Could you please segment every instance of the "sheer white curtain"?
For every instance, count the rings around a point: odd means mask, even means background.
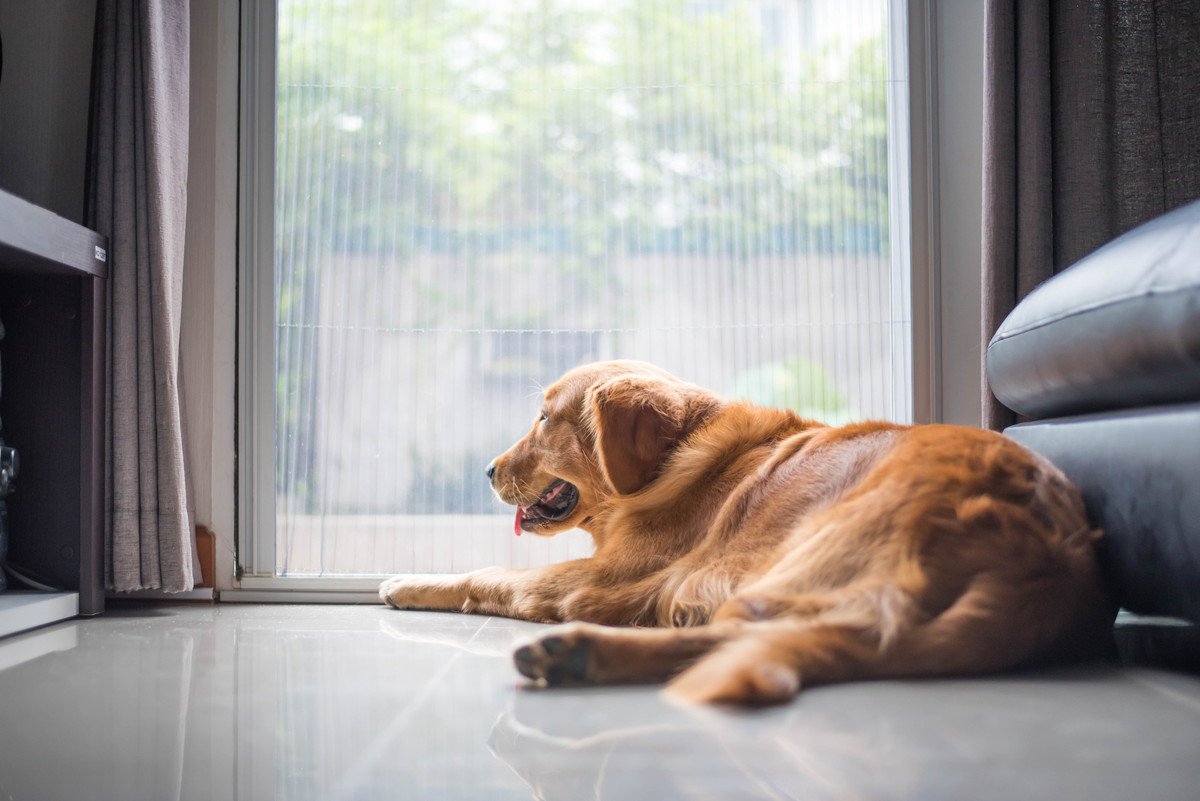
[[[281,0],[278,7],[275,276],[277,573],[290,575],[460,571],[488,564],[529,564],[588,552],[582,534],[547,541],[511,535],[511,512],[493,499],[482,471],[489,460],[525,431],[538,407],[540,388],[577,363],[615,357],[644,359],[721,392],[836,422],[865,417],[911,417],[906,267],[897,271],[891,244],[888,123],[890,74],[887,0],[512,2],[489,3]]]

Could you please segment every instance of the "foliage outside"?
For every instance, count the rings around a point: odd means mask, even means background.
[[[562,320],[621,325],[620,306],[601,308],[599,300],[632,291],[609,267],[620,256],[651,254],[719,256],[745,266],[766,255],[793,257],[824,253],[886,254],[888,236],[886,45],[881,33],[851,44],[835,40],[809,52],[775,40],[758,2],[592,2],[588,0],[522,0],[517,2],[321,0],[279,0],[276,196],[276,226],[277,428],[280,437],[306,437],[319,422],[312,365],[298,365],[286,354],[316,350],[315,334],[300,329],[318,315],[322,273],[343,256],[374,259],[382,272],[342,302],[368,311],[350,323],[361,326],[436,327],[459,307],[475,310],[482,326],[553,329]],[[852,415],[847,399],[820,365],[796,356],[748,366],[729,392],[837,422]],[[480,294],[472,275],[493,272],[536,284],[548,265],[574,292],[557,296],[548,308],[514,306]],[[313,458],[313,450],[286,443],[290,456],[277,460],[277,484],[311,508],[318,472],[294,461]],[[474,453],[446,465],[415,452],[411,461],[452,496],[477,473]],[[460,266],[466,278],[461,295],[449,295],[416,267],[432,255]],[[372,300],[386,270],[420,300],[399,310]],[[472,488],[467,509],[483,509],[490,501]]]

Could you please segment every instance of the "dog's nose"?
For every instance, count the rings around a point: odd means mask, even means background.
[[[496,470],[496,464],[494,460],[487,466],[486,471],[487,478],[492,479],[493,478]]]

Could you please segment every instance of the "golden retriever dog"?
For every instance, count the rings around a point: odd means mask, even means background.
[[[644,362],[612,361],[577,367],[547,389],[533,428],[486,470],[498,497],[516,507],[516,531],[546,536],[577,527],[592,535],[594,556],[533,569],[488,568],[453,577],[399,575],[381,584],[382,600],[400,609],[452,610],[560,624],[513,654],[520,673],[552,685],[669,681],[668,693],[683,700],[757,705],[784,702],[806,685],[878,678],[991,672],[1081,650],[1101,641],[1115,614],[1104,592],[1095,551],[1101,533],[1090,528],[1078,490],[1050,463],[997,433],[947,425],[901,426],[877,421],[831,427],[779,410],[722,398]]]

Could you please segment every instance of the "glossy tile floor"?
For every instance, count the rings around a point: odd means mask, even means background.
[[[1200,799],[1200,679],[1162,671],[1101,665],[972,680],[888,682],[811,689],[786,708],[750,713],[674,707],[651,688],[546,691],[527,687],[509,666],[511,645],[541,627],[501,619],[396,611],[370,606],[191,606],[183,604],[119,608],[98,619],[68,623],[0,641],[0,799],[154,799],[617,799],[1056,799]]]

